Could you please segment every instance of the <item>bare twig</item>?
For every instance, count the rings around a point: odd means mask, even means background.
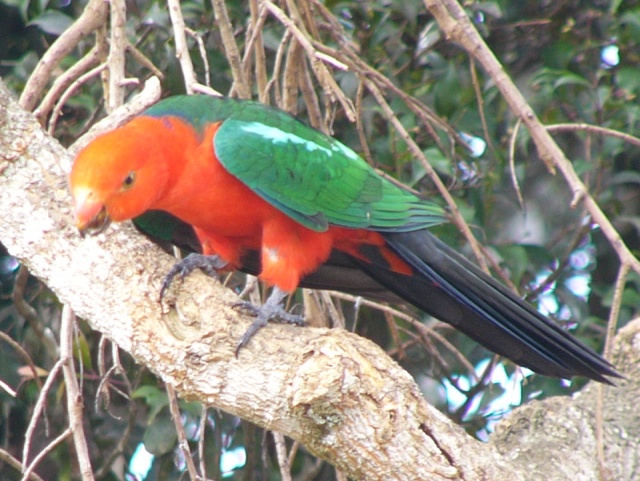
[[[278,84],[282,62],[288,41],[291,37],[291,32],[287,30],[284,34],[276,53],[272,77],[267,84],[265,95],[268,97],[268,93],[272,86],[274,87],[274,93],[276,104],[278,106],[282,105],[282,94]]]
[[[222,93],[210,87],[208,87],[199,83],[195,83],[192,87],[194,93],[199,93],[212,96],[222,96]]]
[[[128,42],[126,36],[125,26],[126,22],[126,4],[125,0],[110,0],[110,47],[108,61],[109,75],[108,92],[106,106],[107,112],[111,113],[123,104],[125,95],[124,87],[125,71],[125,53]]]
[[[87,442],[83,426],[83,409],[82,394],[78,384],[73,355],[73,329],[75,321],[75,315],[68,305],[63,305],[60,338],[60,343],[61,359],[65,361],[62,368],[65,382],[67,403],[67,410],[69,417],[69,426],[73,433],[74,445],[81,476],[84,481],[90,481],[94,479],[89,454]]]
[[[48,444],[43,450],[39,452],[30,465],[28,465],[24,471],[22,476],[21,481],[26,481],[32,476],[32,472],[42,459],[43,459],[60,444],[67,438],[73,434],[71,428],[67,428],[66,430]]]
[[[484,108],[484,98],[483,98],[479,82],[477,71],[474,60],[470,58],[470,68],[472,83],[474,90],[478,106],[478,110],[480,117],[484,135],[484,137],[492,152],[496,152],[490,135],[486,119]]]
[[[31,371],[33,378],[37,385],[40,390],[43,388],[42,382],[39,375],[38,370],[30,356],[25,349],[8,335],[0,330],[0,340],[2,340],[9,344],[25,361],[28,365]]]
[[[170,16],[174,32],[174,38],[176,46],[176,56],[179,61],[184,78],[186,93],[193,94],[193,86],[197,81],[191,59],[189,53],[186,37],[184,20],[179,0],[167,0]]]
[[[52,135],[55,130],[58,118],[62,113],[63,107],[69,98],[74,95],[78,88],[87,81],[103,72],[107,69],[108,65],[106,63],[98,66],[85,73],[73,81],[57,102],[48,125],[48,132]]]
[[[298,94],[300,64],[303,60],[301,47],[298,41],[293,37],[289,43],[289,48],[285,65],[282,86],[283,100],[281,108],[295,115],[297,114]]]
[[[159,68],[154,65],[152,61],[148,58],[135,46],[129,43],[126,48],[127,53],[131,54],[131,57],[149,70],[152,74],[160,79],[164,79],[164,74]]]
[[[14,398],[17,396],[17,391],[14,390],[11,386],[0,379],[0,389],[4,390],[7,394]]]
[[[242,61],[246,65],[247,59],[253,50],[255,61],[255,79],[260,101],[263,103],[268,103],[268,93],[267,89],[268,79],[266,64],[266,60],[262,30],[264,22],[267,16],[267,10],[263,7],[258,7],[258,0],[250,0],[251,21],[250,28],[251,35],[250,40],[245,48],[245,56]]]
[[[606,339],[603,354],[606,359],[610,359],[613,345],[613,337],[616,331],[619,314],[627,278],[630,270],[630,266],[623,263],[619,268],[614,289],[614,293],[608,322]],[[604,450],[604,420],[603,416],[604,406],[604,391],[610,387],[599,384],[597,394],[596,425],[597,454],[601,479],[609,479],[610,476],[606,474],[606,460]]]
[[[561,132],[587,132],[617,138],[637,147],[640,147],[640,138],[623,132],[595,125],[582,123],[568,124],[561,123],[563,124],[558,124],[546,125],[546,130],[552,133]]]
[[[198,431],[199,435],[198,440],[198,455],[201,479],[206,480],[208,479],[206,473],[205,450],[206,428],[208,416],[208,410],[207,406],[203,404],[201,409],[199,426]]]
[[[47,117],[55,105],[57,100],[62,94],[77,78],[100,62],[102,53],[99,48],[99,44],[97,44],[80,60],[56,79],[43,100],[34,111],[34,114],[43,125]]]
[[[516,193],[521,209],[525,210],[524,200],[519,184],[516,173],[515,168],[515,153],[518,135],[521,124],[521,120],[519,118],[515,123],[512,134],[510,138],[509,147],[509,163],[510,173],[512,184]]]
[[[367,140],[362,119],[364,118],[363,113],[363,108],[362,103],[364,91],[364,84],[361,80],[358,85],[358,88],[356,96],[356,108],[357,118],[356,125],[360,142],[365,158],[370,165],[375,165]]]
[[[307,113],[310,124],[315,128],[321,130],[323,129],[322,115],[317,95],[313,85],[313,81],[309,69],[307,62],[302,62],[302,66],[301,74],[299,77],[299,86],[303,96],[307,109]]]
[[[445,200],[450,209],[453,221],[456,225],[463,233],[475,255],[481,268],[488,273],[488,268],[481,249],[470,228],[461,215],[455,201],[442,181],[430,164],[423,152],[406,130],[389,105],[386,101],[383,94],[375,83],[366,78],[364,80],[367,89],[373,94],[386,117],[398,132],[402,138],[407,144],[413,155],[420,160],[427,173],[435,184],[438,190]]]
[[[332,297],[349,301],[357,305],[363,305],[377,309],[385,314],[389,314],[410,323],[416,330],[421,338],[426,341],[431,337],[441,344],[455,356],[459,361],[468,370],[470,374],[474,372],[474,368],[459,350],[454,347],[448,340],[434,329],[425,325],[414,317],[406,313],[384,304],[348,294],[336,291],[330,291]],[[388,354],[395,355],[396,351],[392,350]],[[424,345],[431,345],[431,342],[425,342]],[[448,326],[442,322],[441,326]],[[437,354],[436,350],[431,351]]]
[[[273,431],[272,433],[274,440],[279,469],[282,481],[292,481],[291,470],[289,462],[289,458],[286,451],[286,442],[285,438],[283,434],[276,431]]]
[[[31,416],[29,424],[25,433],[25,440],[22,457],[24,463],[28,462],[31,442],[40,415],[45,409],[48,395],[52,385],[63,365],[64,361],[60,358],[51,370],[43,386]]]
[[[0,462],[6,463],[17,471],[22,473],[23,467],[22,463],[11,455],[11,454],[3,449],[0,449]],[[28,478],[33,481],[45,481],[38,474],[31,472]]]
[[[352,103],[344,94],[329,71],[324,63],[327,61],[326,57],[319,57],[316,50],[313,46],[311,41],[282,10],[268,0],[265,0],[264,4],[269,11],[273,15],[288,29],[301,45],[305,51],[309,59],[312,68],[318,80],[322,85],[327,95],[335,97],[343,107],[345,114],[350,121],[355,121],[355,109]]]
[[[179,447],[183,455],[184,460],[191,479],[192,481],[196,481],[200,479],[197,473],[184,428],[178,403],[177,396],[173,387],[170,383],[166,383],[165,388],[168,396],[170,411],[173,419],[177,434]]]
[[[111,453],[105,457],[104,461],[101,467],[96,470],[95,475],[96,479],[103,479],[111,469],[114,462],[126,449],[137,418],[137,404],[134,402],[130,402],[128,410],[129,418],[125,429],[117,444]],[[133,388],[118,360],[109,371],[108,376],[114,370],[121,372],[123,381],[129,393],[133,392]],[[136,386],[144,371],[140,369],[134,382]],[[114,345],[114,349],[117,353],[117,346]],[[96,399],[100,394],[99,390],[96,395]],[[128,395],[127,399],[132,399]]]
[[[20,105],[26,110],[33,110],[52,76],[54,70],[66,55],[70,53],[84,37],[106,23],[108,8],[108,3],[103,0],[90,0],[80,17],[59,37],[45,53],[29,78],[20,98]]]
[[[201,34],[189,28],[185,28],[186,33],[192,37],[196,41],[198,48],[205,70],[205,85],[210,88],[210,68],[206,50],[203,39]]]
[[[233,30],[224,0],[212,0],[212,4],[216,21],[217,21],[226,54],[226,57],[229,62],[234,80],[233,90],[237,91],[239,97],[245,99],[251,98],[251,90],[241,63],[241,55],[233,34]]]

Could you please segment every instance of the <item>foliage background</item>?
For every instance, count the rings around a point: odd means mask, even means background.
[[[401,90],[434,111],[430,129],[396,92],[387,91],[387,99],[400,122],[409,131],[449,189],[464,219],[510,281],[592,347],[602,349],[620,263],[616,254],[581,206],[570,209],[572,195],[562,177],[549,175],[524,129],[518,129],[514,116],[490,80],[473,67],[465,51],[446,41],[421,1],[324,2],[342,29],[340,36],[356,48],[360,58]],[[559,126],[553,135],[631,250],[638,252],[640,219],[638,141],[601,134],[592,125],[634,135],[638,129],[640,6],[637,2],[535,1],[469,2],[465,10],[544,124],[571,124],[578,127]],[[479,437],[485,438],[495,420],[520,401],[576,391],[583,381],[570,383],[532,375],[522,382],[523,373],[510,362],[494,361],[485,350],[443,325],[412,312],[421,322],[446,337],[456,350],[433,338],[417,335],[410,322],[397,318],[389,324],[389,311],[364,306],[355,317],[352,303],[342,302],[348,328],[377,341],[416,377],[427,399]],[[163,388],[152,374],[122,355],[125,374],[103,386],[99,367],[102,355],[111,360],[98,335],[82,324],[76,347],[82,375],[92,461],[104,479],[116,479],[130,468],[134,451],[142,441],[156,457],[147,479],[178,479],[185,470]],[[0,380],[17,393],[0,390],[0,447],[20,460],[27,425],[41,387],[26,367],[25,357],[8,340],[15,340],[43,374],[56,362],[61,307],[54,295],[26,273],[4,249],[0,249]],[[376,167],[426,195],[438,198],[435,186],[399,134],[389,124],[373,94],[360,88],[356,74],[336,68],[331,72],[345,96],[362,109],[360,130],[315,82],[325,129],[372,161]],[[39,58],[84,9],[84,2],[0,2],[0,74],[16,93],[21,93]],[[184,424],[196,452],[198,440],[204,439],[208,476],[219,480],[220,459],[231,460],[229,453],[245,453],[246,461],[228,474],[235,479],[277,479],[279,469],[271,435],[223,413],[202,410],[199,406],[182,403]],[[161,2],[127,2],[126,37],[158,70],[154,70],[132,55],[127,55],[126,78],[144,79],[160,71],[166,95],[185,92],[183,73],[175,56],[174,30],[165,4]],[[198,80],[226,94],[235,83],[211,3],[184,1],[181,5],[187,26],[201,39],[206,53],[203,58],[193,37],[188,39]],[[66,101],[54,126],[48,114],[43,119],[64,145],[69,145],[105,112],[104,83],[96,76]],[[63,382],[49,392],[47,416],[49,432],[34,433],[32,452],[37,452],[66,425]],[[71,479],[77,475],[71,442],[59,445],[36,470],[43,479]],[[299,449],[290,470],[299,479],[334,479],[340,474]],[[270,16],[262,28],[268,73],[275,71],[286,28]],[[250,8],[247,2],[228,2],[227,9],[241,52],[248,41]],[[638,275],[630,274],[620,303],[619,326],[636,315],[640,304]],[[331,48],[339,48],[335,27],[319,14],[316,3],[299,2],[313,7],[317,38]],[[97,42],[89,35],[61,63],[57,76],[78,62]],[[286,57],[267,97],[276,104],[286,102]],[[467,246],[453,225],[440,229],[441,236],[467,253]],[[307,101],[289,102],[303,119],[309,114]],[[490,369],[479,368],[479,380],[468,370],[489,360]],[[21,479],[16,471],[2,467],[8,479]],[[137,90],[130,84],[127,96]]]

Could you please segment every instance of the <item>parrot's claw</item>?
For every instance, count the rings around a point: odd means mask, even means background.
[[[246,301],[238,302],[233,306],[250,311],[256,318],[241,338],[236,347],[235,354],[237,358],[239,352],[262,327],[266,326],[269,321],[304,326],[304,316],[289,313],[283,308],[282,301],[287,293],[276,287],[263,305],[258,306]]]
[[[211,277],[219,279],[218,270],[223,268],[228,264],[216,255],[208,256],[196,253],[193,253],[182,259],[176,262],[164,278],[160,292],[160,301],[161,303],[165,293],[170,286],[175,277],[179,276],[181,280],[198,268]]]

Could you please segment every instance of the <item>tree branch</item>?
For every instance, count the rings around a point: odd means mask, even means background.
[[[69,54],[77,45],[85,37],[105,23],[108,11],[108,4],[103,0],[91,0],[87,5],[80,16],[53,44],[43,56],[30,76],[23,90],[20,100],[21,105],[27,110],[33,110],[40,98],[47,84],[51,79],[53,72],[65,56]]]

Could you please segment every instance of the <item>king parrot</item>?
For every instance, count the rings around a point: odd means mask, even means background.
[[[274,290],[247,336],[243,337],[242,344],[270,318],[280,315],[282,298],[300,286],[337,290],[389,300],[403,300],[462,331],[487,348],[541,374],[565,378],[579,375],[605,383],[619,376],[610,363],[562,329],[435,236],[428,229],[448,220],[442,207],[421,198],[381,176],[350,148],[305,124],[284,111],[252,101],[206,96],[174,96],[159,102],[128,123],[95,139],[77,155],[69,180],[77,226],[81,232],[100,233],[112,221],[132,220],[151,236],[168,240],[204,255],[179,262],[167,280],[201,266],[242,270],[256,274]]]

